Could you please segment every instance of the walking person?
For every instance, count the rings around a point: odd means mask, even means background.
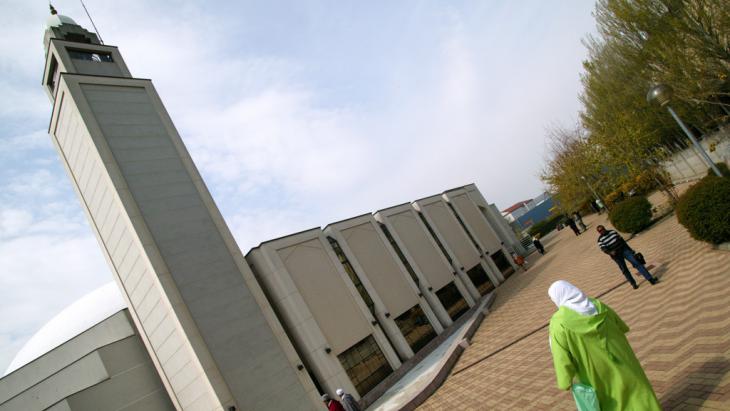
[[[626,264],[625,260],[629,261],[650,284],[655,285],[658,281],[645,267],[636,257],[634,250],[630,248],[624,239],[615,230],[608,230],[602,225],[598,225],[597,230],[599,234],[598,241],[598,245],[603,252],[609,255],[616,262],[626,279],[634,289],[638,289],[638,285],[633,277]]]
[[[591,208],[597,213],[600,214],[601,210],[596,202],[596,200],[591,200],[590,203]]]
[[[620,411],[625,410],[660,411],[661,407],[654,391],[631,347],[625,335],[630,329],[610,307],[599,300],[587,297],[582,291],[568,282],[560,280],[553,283],[548,290],[548,294],[559,310],[551,316],[549,327],[549,339],[558,388],[565,390],[571,389],[574,379],[594,389],[601,411]]]
[[[340,402],[336,400],[331,398],[328,393],[327,395],[326,393],[321,396],[321,398],[328,410],[329,411],[345,411],[345,410]]]
[[[601,214],[606,208],[602,200],[597,198],[595,202],[598,207],[599,207],[599,212],[597,213]]]
[[[532,242],[535,247],[539,253],[543,255],[545,254],[545,250],[543,245],[539,239],[540,238],[540,234],[535,234],[532,238]]]
[[[336,390],[336,394],[341,398],[341,402],[345,410],[346,411],[362,411],[358,403],[355,399],[350,393],[346,393],[343,389],[339,388]]]
[[[521,268],[525,271],[527,271],[527,266],[528,264],[524,257],[516,253],[512,253],[512,257],[514,262]]]
[[[587,228],[583,222],[582,218],[579,211],[577,211],[573,214],[573,218],[575,222],[580,230],[582,232],[586,231]]]
[[[571,229],[575,234],[576,236],[580,235],[581,232],[578,229],[575,222],[570,216],[566,216],[567,218],[566,223]]]

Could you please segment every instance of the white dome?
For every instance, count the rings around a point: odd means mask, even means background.
[[[36,332],[20,350],[13,359],[5,372],[6,375],[25,365],[76,336],[123,309],[127,306],[115,282],[111,282],[85,295],[64,309]]]
[[[46,25],[47,28],[60,26],[63,24],[69,24],[78,25],[75,21],[69,17],[63,15],[57,14],[53,14],[47,18]]]

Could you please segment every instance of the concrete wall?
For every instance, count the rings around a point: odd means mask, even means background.
[[[496,205],[488,203],[475,184],[470,184],[463,187],[477,206],[482,214],[488,221],[491,227],[494,229],[500,240],[508,250],[507,256],[509,256],[511,251],[515,251],[522,255],[526,254],[526,250],[522,246],[507,221],[502,215]]]
[[[0,411],[16,410],[20,411],[48,409],[63,410],[172,410],[174,407],[147,352],[132,323],[127,310],[122,310],[33,361],[0,379]]]
[[[337,356],[367,336],[372,335],[394,369],[400,366],[400,362],[384,334],[375,324],[375,320],[331,249],[320,229],[315,229],[265,242],[248,253],[246,258],[264,287],[269,298],[306,363],[327,392],[334,396],[336,388],[342,388],[351,393],[357,393]]]
[[[482,257],[492,271],[495,278],[502,282],[505,278],[490,256],[501,251],[512,266],[513,270],[517,270],[517,266],[513,262],[507,249],[478,207],[477,203],[473,200],[468,192],[462,188],[458,188],[444,193],[444,199],[451,203],[455,212],[459,215],[465,226],[479,246]]]
[[[128,303],[130,311],[175,406],[187,409],[221,409],[235,404],[242,409],[268,408],[293,409],[313,409],[321,405],[310,400],[314,386],[307,375],[296,370],[295,366],[300,360],[251,273],[151,83],[143,80],[63,74],[55,98],[50,133],[77,192],[106,257]]]
[[[452,324],[451,319],[436,295],[438,290],[454,281],[458,289],[469,305],[473,306],[475,302],[461,279],[453,274],[453,270],[445,256],[440,251],[435,241],[428,232],[413,207],[410,203],[378,211],[375,215],[376,220],[386,225],[406,258],[420,279],[418,286],[422,293],[426,298],[441,322],[446,328]]]
[[[393,319],[418,304],[438,334],[443,330],[440,323],[426,300],[420,294],[419,289],[394,251],[372,215],[367,214],[329,225],[325,228],[324,233],[337,239],[361,280],[370,293],[375,303],[376,315],[395,348],[403,358],[411,358],[414,353]]]
[[[452,269],[465,285],[474,299],[477,300],[482,297],[466,273],[470,269],[482,263],[481,255],[458,222],[441,195],[436,195],[415,201],[413,205],[423,216],[426,221],[431,227],[451,259]],[[485,271],[490,269],[483,264]],[[498,284],[498,280],[493,280],[494,284]]]
[[[671,155],[669,159],[663,163],[665,170],[669,173],[672,180],[675,184],[696,180],[706,176],[709,168],[700,155],[694,147],[688,147],[690,148],[680,149]],[[730,165],[730,127],[727,127],[703,139],[700,143],[710,157],[713,162],[718,163],[718,162]]]

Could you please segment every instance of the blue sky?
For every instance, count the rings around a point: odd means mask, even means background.
[[[118,46],[134,76],[152,79],[244,253],[262,241],[475,182],[487,198],[502,208],[539,194],[543,187],[537,176],[544,160],[546,126],[573,123],[578,119],[581,63],[586,54],[580,40],[593,31],[592,1],[333,2],[309,1],[213,2],[85,1],[106,43]],[[8,0],[2,6],[0,48],[0,290],[0,371],[36,329],[76,299],[112,279],[69,181],[46,133],[51,106],[40,84],[44,59],[42,39],[48,8],[42,1]],[[54,1],[55,8],[88,29],[93,29],[77,1]]]

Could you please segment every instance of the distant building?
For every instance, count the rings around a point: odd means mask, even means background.
[[[505,209],[501,212],[503,216],[508,222],[512,223],[518,218],[523,215],[529,210],[530,204],[533,200],[524,200],[519,202],[518,202],[509,207]]]
[[[555,205],[550,193],[544,193],[539,196],[531,200],[527,200],[519,202],[503,210],[502,214],[509,223],[519,230],[523,230],[552,216],[550,210]]]

